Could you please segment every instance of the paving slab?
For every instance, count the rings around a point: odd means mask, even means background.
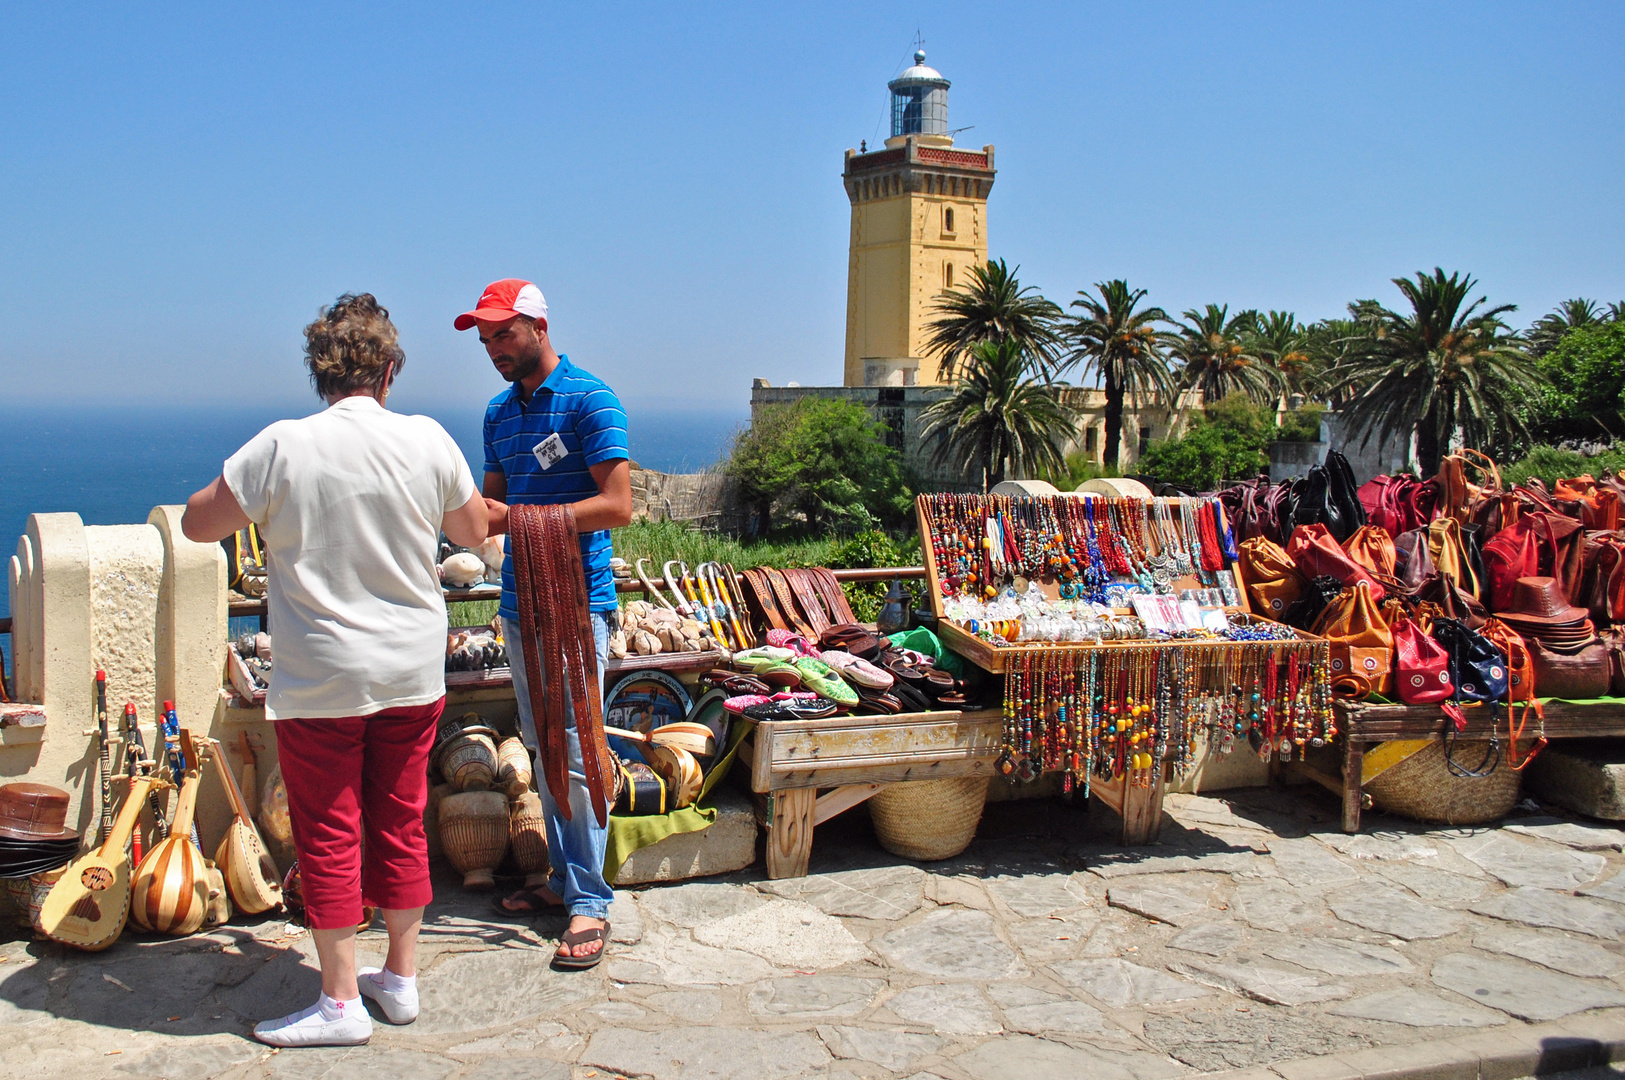
[[[744,914],[764,906],[769,900],[750,886],[720,883],[690,882],[672,886],[644,889],[638,894],[639,904],[646,917],[690,929],[735,915]]]
[[[663,1080],[786,1080],[824,1070],[832,1058],[816,1035],[803,1031],[768,1031],[751,1029],[687,1027],[651,1032],[617,1029],[602,1030],[593,1036],[577,1064],[629,1076],[647,1076]]]
[[[642,913],[632,892],[625,890],[615,890],[607,918],[611,925],[611,944],[634,945],[641,941],[644,931],[644,922]]]
[[[1001,876],[988,879],[984,882],[986,888],[996,899],[1017,915],[1030,918],[1045,917],[1055,913],[1075,910],[1090,903],[1091,898],[1085,889],[1073,881],[1070,874],[1050,874],[1030,876]]]
[[[1625,969],[1625,958],[1589,940],[1565,935],[1557,931],[1541,931],[1502,926],[1495,926],[1474,935],[1473,944],[1478,949],[1518,957],[1567,974],[1583,977],[1607,977]]]
[[[955,1068],[974,1080],[1074,1080],[1085,1076],[1093,1080],[1169,1080],[1184,1073],[1184,1068],[1164,1055],[1148,1052],[1122,1052],[1096,1048],[1080,1049],[1022,1034],[1013,1034],[990,1040],[952,1060]]]
[[[419,974],[420,1017],[407,1031],[412,1038],[474,1032],[549,1019],[602,993],[602,976],[598,973],[555,972],[550,966],[551,949],[517,947],[447,955]]]
[[[1231,909],[1236,916],[1255,929],[1286,932],[1291,931],[1325,931],[1333,927],[1334,921],[1327,911],[1324,897],[1304,893],[1282,882],[1239,884],[1231,898]]]
[[[698,926],[693,936],[702,945],[751,953],[779,966],[794,969],[814,969],[836,967],[867,957],[870,951],[857,940],[839,919],[801,901],[776,899],[760,907]]]
[[[1242,873],[1254,870],[1259,864],[1261,857],[1250,849],[1232,849],[1180,854],[1146,854],[1156,848],[1121,850],[1094,855],[1088,861],[1087,872],[1106,879],[1148,874],[1165,874],[1191,872]]]
[[[1625,873],[1621,873],[1579,890],[1579,894],[1583,896],[1594,897],[1607,900],[1617,904],[1625,905]]]
[[[805,975],[768,980],[752,988],[748,997],[748,1009],[757,1016],[787,1019],[854,1017],[865,1012],[883,988],[885,983],[877,979],[838,975]]]
[[[1349,884],[1361,879],[1361,869],[1340,857],[1314,837],[1273,840],[1270,845],[1270,858],[1280,875],[1293,886],[1304,888]]]
[[[312,1077],[330,1076],[356,1080],[442,1080],[461,1068],[461,1063],[436,1054],[364,1045],[356,1047],[303,1048],[297,1051],[284,1051],[265,1060],[263,1075],[279,1080],[308,1080]]]
[[[1200,1072],[1243,1069],[1291,1059],[1316,1058],[1369,1046],[1374,1042],[1369,1023],[1344,1021],[1305,1009],[1291,1009],[1256,1003],[1236,1007],[1233,1003],[1171,1015],[1149,1015],[1143,1024],[1145,1041]],[[1255,1079],[1268,1080],[1274,1073]]]
[[[1244,927],[1232,922],[1214,922],[1192,925],[1166,943],[1170,948],[1213,956],[1222,956],[1248,941],[1248,934]]]
[[[1038,1035],[1048,1033],[1076,1035],[1090,1035],[1105,1034],[1113,1030],[1104,1014],[1085,1003],[1074,1000],[1057,998],[1053,1001],[1005,1007],[1003,1011],[1005,1027],[1012,1031]]]
[[[893,931],[871,942],[871,947],[894,968],[929,976],[983,981],[1026,977],[1029,971],[1014,950],[997,937],[994,919],[988,913],[950,908],[931,912],[918,922]]]
[[[1501,1010],[1527,1021],[1551,1020],[1589,1009],[1625,1005],[1625,993],[1606,984],[1574,977],[1518,961],[1472,954],[1454,953],[1442,957],[1433,964],[1431,975],[1433,982],[1466,998]]]
[[[1461,854],[1509,886],[1516,887],[1528,886],[1565,891],[1572,891],[1585,885],[1597,877],[1607,865],[1606,857],[1590,852],[1576,851],[1555,845],[1516,837],[1501,831],[1486,831],[1468,837],[1454,838],[1447,841]]]
[[[685,934],[667,927],[657,926],[650,928],[642,942],[628,950],[614,952],[600,965],[610,978],[620,982],[661,985],[700,986],[749,984],[780,974],[779,970],[759,956],[739,950],[717,948],[697,943]]]
[[[1625,912],[1611,904],[1530,887],[1524,887],[1486,898],[1472,905],[1469,910],[1503,920],[1518,922],[1532,926],[1567,930],[1610,940],[1625,939]]]
[[[1493,881],[1486,876],[1471,876],[1451,870],[1445,870],[1416,863],[1395,862],[1378,864],[1375,871],[1384,878],[1401,885],[1425,901],[1444,904],[1463,904],[1478,898],[1494,885]]]
[[[1100,925],[1098,916],[1092,910],[1067,915],[1005,923],[1006,936],[1029,964],[1040,964],[1068,958],[1078,953],[1094,929]]]
[[[1069,961],[1051,965],[1051,969],[1064,985],[1083,992],[1107,1005],[1118,1008],[1156,1003],[1187,1000],[1207,996],[1210,992],[1202,987],[1174,977],[1163,971],[1139,965],[1123,959],[1102,959]]]
[[[456,1080],[568,1080],[572,1075],[572,1068],[564,1062],[543,1058],[498,1058],[481,1060],[457,1074]]]
[[[206,1080],[261,1056],[266,1048],[242,1038],[219,1038],[209,1039],[187,1038],[131,1055],[120,1055],[112,1066],[114,1074],[133,1077],[162,1077],[166,1080]]]
[[[1360,860],[1389,861],[1407,861],[1436,858],[1439,854],[1439,846],[1426,836],[1400,832],[1363,832],[1358,834],[1328,833],[1315,833],[1314,838],[1349,858]]]
[[[995,1033],[1001,1030],[1000,1021],[984,993],[976,986],[960,983],[946,984],[937,983],[917,986],[902,991],[885,1002],[886,1007],[907,1023],[920,1025],[939,1032],[958,1035],[974,1035]]]
[[[1400,975],[1414,970],[1413,965],[1403,954],[1394,949],[1381,946],[1331,939],[1296,938],[1270,944],[1263,950],[1266,955],[1308,969],[1336,976],[1354,977],[1376,975]]]
[[[1442,937],[1458,931],[1464,923],[1461,916],[1423,903],[1391,887],[1369,884],[1338,892],[1328,897],[1327,902],[1334,914],[1346,923],[1408,940]]]
[[[1239,994],[1268,1004],[1298,1006],[1346,997],[1352,992],[1348,986],[1328,982],[1313,974],[1251,962],[1228,963],[1208,961],[1183,961],[1170,965],[1170,970],[1211,986]]]
[[[938,1052],[947,1042],[936,1035],[890,1030],[878,1030],[852,1026],[820,1025],[816,1031],[834,1058],[871,1062],[894,1072],[906,1072],[916,1067],[921,1060]]]
[[[1577,823],[1553,817],[1530,817],[1503,825],[1505,830],[1585,851],[1625,850],[1625,831],[1604,826]]]
[[[917,867],[906,865],[844,871],[757,883],[757,889],[788,899],[803,901],[829,915],[861,918],[882,921],[897,921],[905,918],[921,907],[927,874]]]
[[[1370,994],[1350,1001],[1341,1001],[1329,1006],[1328,1011],[1336,1015],[1401,1024],[1414,1027],[1450,1027],[1473,1028],[1493,1026],[1506,1023],[1508,1018],[1501,1012],[1455,998],[1450,999],[1407,987],[1402,987]]]
[[[1209,902],[1210,888],[1184,886],[1175,882],[1154,879],[1114,882],[1107,892],[1108,904],[1153,920],[1176,926],[1185,926],[1196,921],[1205,921],[1216,913]]]

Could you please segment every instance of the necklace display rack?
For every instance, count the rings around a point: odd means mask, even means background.
[[[916,507],[930,601],[944,645],[1005,682],[1001,746],[995,769],[1018,784],[1035,782],[1044,773],[1061,773],[1063,790],[1096,795],[1122,818],[1124,844],[1150,843],[1159,829],[1163,791],[1170,774],[1182,779],[1205,757],[1254,752],[1265,764],[1299,761],[1337,734],[1329,687],[1326,641],[1250,616],[1236,568],[1233,542],[1217,505],[1198,499],[1077,496],[920,495]],[[1023,640],[1015,622],[970,628],[948,616],[957,599],[991,600],[1012,589],[1020,596],[1035,586],[1058,609],[1092,601],[1113,639],[1046,641]],[[1150,638],[1122,601],[1134,594],[1169,596],[1200,589],[1217,590],[1242,641],[1207,635]]]

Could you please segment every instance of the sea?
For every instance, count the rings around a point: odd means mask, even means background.
[[[88,525],[143,524],[154,505],[181,503],[219,474],[223,460],[270,422],[315,411],[313,407],[201,408],[197,406],[21,406],[0,404],[0,568],[8,561],[31,513],[73,511]],[[631,457],[643,467],[665,472],[699,472],[717,463],[726,455],[736,432],[748,423],[748,407],[725,409],[643,408],[627,405]],[[451,434],[467,458],[477,481],[483,470],[482,409],[477,403],[453,409],[406,409],[431,415]],[[10,634],[0,634],[0,660],[10,676]],[[0,581],[0,617],[10,615],[8,589]]]

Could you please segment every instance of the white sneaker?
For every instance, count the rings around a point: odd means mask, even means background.
[[[394,1024],[410,1024],[417,1018],[419,1011],[419,997],[415,982],[404,991],[392,992],[385,989],[376,977],[383,971],[379,968],[365,967],[358,970],[357,982],[360,993],[378,1003],[388,1020]]]
[[[326,1019],[319,1002],[305,1010],[280,1019],[261,1022],[253,1028],[254,1037],[263,1043],[277,1047],[344,1046],[366,1044],[372,1036],[372,1021],[364,1008],[351,1008],[335,1019]]]

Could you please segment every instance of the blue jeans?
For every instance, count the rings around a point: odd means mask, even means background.
[[[538,769],[537,786],[544,812],[550,863],[549,888],[562,899],[570,914],[605,919],[614,894],[603,873],[607,841],[607,828],[599,825],[585,782],[582,752],[572,704],[566,694],[566,723],[571,817],[564,820],[544,778]],[[517,701],[521,738],[534,752],[539,746],[530,700],[525,667],[520,648],[537,649],[537,642],[524,642],[517,621],[503,618],[503,629]],[[603,613],[593,612],[591,618],[597,655],[597,676],[601,696],[609,626]],[[544,685],[549,673],[542,669]]]

